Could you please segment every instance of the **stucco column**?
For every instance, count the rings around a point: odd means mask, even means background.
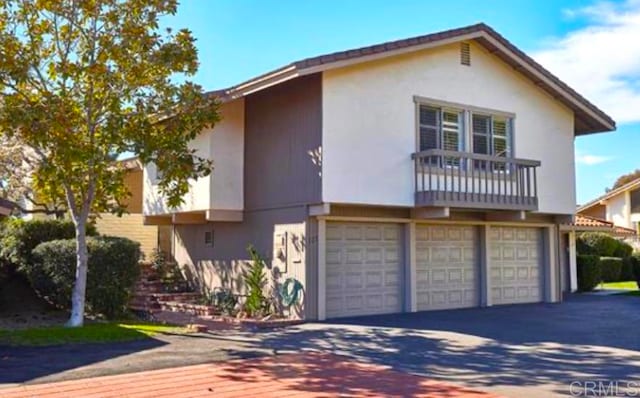
[[[577,264],[576,241],[576,235],[575,231],[571,231],[568,236],[569,252],[569,262],[570,284],[570,291],[573,292],[577,291],[578,287],[577,280]]]
[[[558,254],[558,240],[555,226],[551,226],[543,228],[543,245],[544,249],[543,253],[544,277],[544,302],[558,302],[558,274],[557,270],[558,264],[557,260]]]
[[[483,225],[479,227],[479,244],[480,286],[480,307],[487,307],[492,306],[491,286],[490,263],[490,225]]]
[[[417,312],[417,306],[416,255],[416,225],[413,221],[404,225],[405,261],[405,310],[408,312]]]
[[[318,293],[318,320],[322,321],[326,319],[326,220],[322,219],[318,219],[318,240],[317,244],[318,256],[317,255],[318,263],[317,265],[318,269],[317,275],[318,281],[317,280]]]

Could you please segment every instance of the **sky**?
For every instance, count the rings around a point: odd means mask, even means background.
[[[640,71],[640,0],[611,1],[543,0],[529,1],[497,0],[473,1],[451,0],[443,1],[419,0],[181,0],[177,14],[163,19],[162,24],[174,28],[189,28],[196,38],[201,65],[198,74],[191,79],[208,90],[225,88],[294,61],[322,54],[420,35],[482,22],[488,24],[615,119],[618,127],[617,132],[576,137],[577,200],[580,205],[602,194],[621,175],[640,168]]]

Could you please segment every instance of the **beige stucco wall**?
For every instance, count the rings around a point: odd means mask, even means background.
[[[515,114],[515,157],[541,160],[542,165],[538,173],[539,195],[539,211],[544,213],[573,214],[575,210],[575,177],[573,113],[514,70],[491,55],[482,47],[472,44],[471,49],[472,58],[471,67],[460,65],[459,43],[390,58],[337,69],[323,73],[323,202],[413,206],[413,164],[409,156],[416,151],[416,106],[412,97],[417,96],[506,112]]]
[[[193,281],[204,293],[208,293],[219,287],[229,288],[235,293],[242,294],[246,293],[243,276],[249,267],[250,259],[245,248],[251,243],[264,258],[267,266],[266,272],[268,284],[265,288],[265,293],[278,297],[277,288],[288,278],[294,278],[304,285],[306,280],[306,251],[307,243],[306,234],[305,207],[249,212],[242,223],[210,223],[198,225],[179,225],[175,226],[174,247],[174,258],[181,267],[189,280]],[[283,312],[295,317],[304,315],[304,296],[301,304]],[[208,231],[213,232],[214,239],[213,246],[205,245],[204,234]]]
[[[630,203],[628,199],[628,192],[623,192],[606,200],[607,201],[607,209],[606,213],[607,221],[613,222],[615,225],[628,228],[634,228],[630,220]]]
[[[102,235],[124,237],[140,243],[142,252],[148,260],[154,249],[158,247],[158,226],[147,226],[143,225],[143,214],[126,214],[121,217],[116,215],[103,213],[96,220],[96,227],[98,232]]]
[[[214,169],[209,176],[190,181],[190,190],[184,197],[184,203],[176,209],[169,209],[158,190],[156,183],[157,172],[154,164],[146,165],[144,169],[144,192],[143,211],[145,215],[167,214],[173,212],[203,211],[212,209],[221,210],[241,210],[243,206],[243,172],[244,150],[244,99],[239,99],[222,105],[220,109],[221,121],[212,129],[205,129],[189,146],[196,151],[196,155],[214,161]]]

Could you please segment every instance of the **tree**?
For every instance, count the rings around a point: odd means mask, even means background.
[[[640,178],[640,169],[636,169],[636,170],[630,173],[622,175],[623,176],[618,177],[614,183],[614,184],[611,189],[607,189],[607,192],[620,187],[624,185]]]
[[[49,203],[64,202],[75,225],[77,266],[69,327],[83,324],[87,266],[86,225],[91,212],[122,212],[121,202],[129,195],[123,180],[125,170],[114,161],[120,153],[131,152],[136,153],[144,164],[155,163],[162,175],[158,185],[169,206],[178,207],[189,188],[188,179],[209,175],[212,166],[210,160],[199,158],[187,144],[205,128],[218,122],[218,104],[214,98],[204,95],[201,87],[187,80],[199,68],[195,40],[188,30],[159,29],[159,18],[176,13],[177,0],[0,0],[0,136],[19,145],[24,156],[20,160],[31,168],[31,183],[41,201]]]

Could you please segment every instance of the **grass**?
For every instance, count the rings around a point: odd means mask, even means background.
[[[26,329],[22,330],[0,330],[0,344],[32,346],[53,345],[76,343],[98,343],[117,342],[147,339],[159,334],[168,333],[183,333],[184,329],[174,326],[146,323],[125,322],[121,323],[92,323],[79,328],[68,328],[61,326]]]
[[[611,282],[602,284],[604,290],[605,289],[610,289],[631,290],[638,290],[638,286],[636,282],[637,281],[626,281],[624,282]]]
[[[617,294],[617,295],[626,296],[639,296],[640,298],[640,290],[634,290],[636,291],[631,291]]]

